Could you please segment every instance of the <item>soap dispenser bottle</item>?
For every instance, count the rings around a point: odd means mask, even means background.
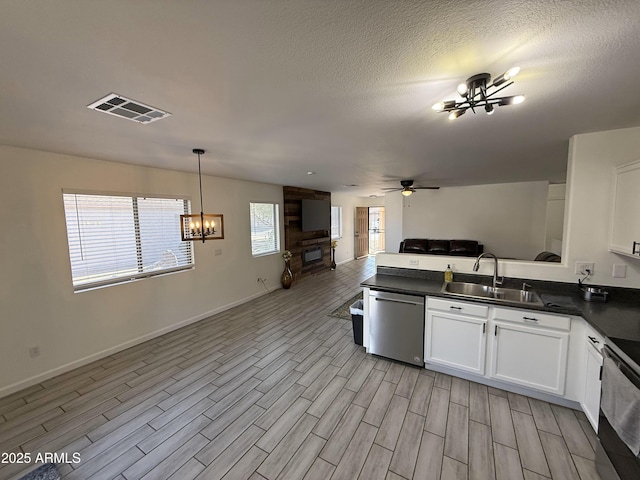
[[[447,268],[444,273],[444,281],[448,283],[453,281],[453,277],[454,275],[452,270],[449,264],[448,263]]]

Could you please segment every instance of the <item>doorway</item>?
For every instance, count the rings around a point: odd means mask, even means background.
[[[360,258],[369,255],[369,207],[356,207],[355,226],[355,233],[354,231],[355,239],[355,257]]]
[[[385,207],[356,207],[355,230],[355,257],[359,258],[385,251]]]
[[[368,223],[369,235],[369,254],[373,255],[377,253],[385,251],[385,207],[369,207]]]

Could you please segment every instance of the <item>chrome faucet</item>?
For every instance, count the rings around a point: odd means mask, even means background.
[[[494,264],[493,281],[492,285],[494,289],[499,285],[503,284],[504,277],[501,278],[501,280],[498,280],[498,259],[493,253],[486,252],[479,255],[476,260],[473,267],[473,271],[477,272],[479,269],[479,263],[481,259],[485,257],[489,257],[494,259]]]

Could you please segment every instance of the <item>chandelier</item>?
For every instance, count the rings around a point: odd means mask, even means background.
[[[447,100],[435,104],[432,108],[439,112],[445,112],[449,113],[449,119],[452,120],[462,116],[469,109],[475,114],[477,109],[483,108],[488,115],[493,115],[495,106],[513,105],[521,103],[525,100],[525,95],[520,95],[501,97],[495,97],[494,95],[513,84],[513,79],[520,71],[520,67],[514,67],[496,78],[491,82],[491,75],[487,73],[481,73],[468,78],[465,83],[458,85],[457,91],[461,98],[461,101],[453,100]]]
[[[202,149],[196,149],[191,151],[198,156],[198,176],[199,184],[200,204],[201,210],[200,214],[188,214],[180,215],[180,220],[182,241],[202,240],[203,244],[206,240],[219,239],[223,239],[224,235],[223,214],[203,214],[203,203],[201,169],[200,156],[206,152]]]

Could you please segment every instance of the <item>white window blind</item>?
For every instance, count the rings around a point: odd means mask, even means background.
[[[256,203],[250,202],[251,237],[252,255],[257,256],[279,252],[280,247],[278,215],[278,204],[272,203]]]
[[[338,206],[331,206],[331,239],[340,239],[342,236],[342,207]]]
[[[180,225],[180,215],[190,212],[190,202],[185,199],[63,193],[73,286],[75,290],[82,290],[194,267],[192,242],[181,242]]]

